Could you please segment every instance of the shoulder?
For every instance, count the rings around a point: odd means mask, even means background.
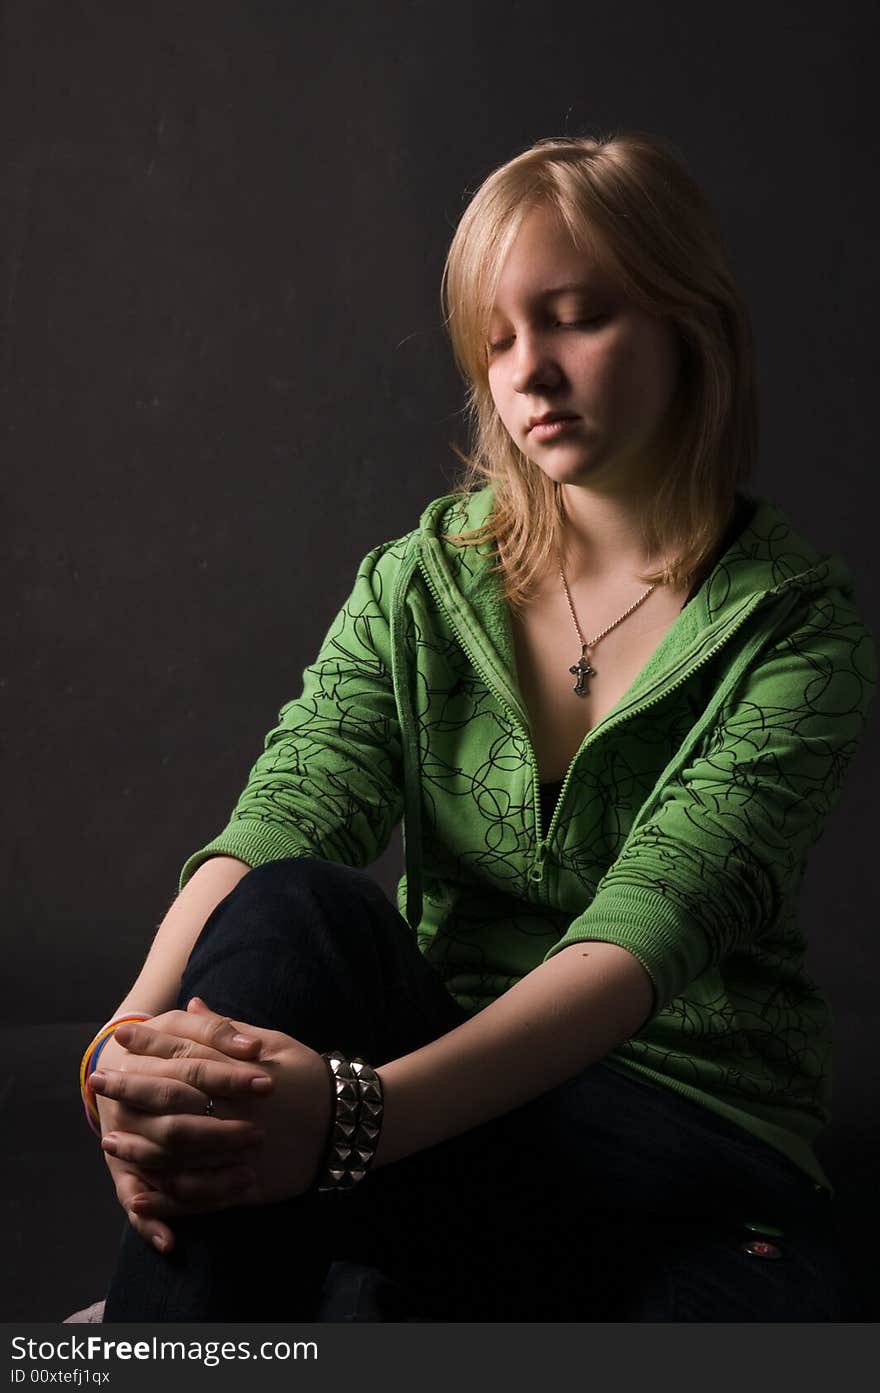
[[[863,663],[866,673],[876,674],[876,641],[865,620],[860,604],[854,575],[846,559],[838,553],[823,548],[797,527],[779,507],[763,500],[753,524],[766,549],[773,594],[790,602],[789,631],[795,629],[804,637],[810,636],[815,643],[838,644],[851,653],[856,667]]]
[[[822,601],[833,602],[856,617],[858,609],[853,575],[843,556],[825,549],[799,527],[777,503],[761,495],[741,495],[736,526],[706,583],[707,605],[711,617],[759,595],[786,600],[791,606],[798,599],[806,610]]]
[[[370,590],[375,598],[385,609],[391,602],[394,588],[399,579],[408,579],[417,564],[422,544],[433,539],[446,552],[454,556],[461,550],[452,543],[444,540],[444,533],[462,531],[481,525],[492,491],[483,489],[469,494],[458,491],[433,498],[424,507],[417,522],[407,532],[378,542],[364,555],[357,568],[356,587]]]
[[[401,535],[378,543],[367,554],[364,561],[373,564],[388,556],[387,566],[403,560],[420,540],[433,538],[445,545],[444,534],[479,528],[489,518],[494,492],[491,484],[468,492],[459,490],[435,497],[424,506],[418,519],[410,530]]]
[[[876,639],[866,624],[856,600],[853,587],[837,558],[832,557],[785,583],[767,597],[768,604],[758,631],[766,634],[745,670],[735,703],[745,704],[752,714],[749,719],[760,720],[762,740],[785,727],[790,733],[825,744],[833,733],[856,735],[863,729],[877,689],[878,659]]]
[[[731,660],[725,671],[739,673],[733,703],[744,703],[769,726],[789,718],[785,713],[809,711],[826,720],[836,712],[848,713],[863,722],[877,684],[877,644],[861,613],[852,571],[840,554],[826,550],[797,525],[779,505],[765,497],[755,496],[740,528],[708,577],[697,602],[707,635],[723,634],[732,624],[740,636],[728,650]]]

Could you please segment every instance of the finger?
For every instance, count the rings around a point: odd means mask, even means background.
[[[257,1175],[251,1167],[225,1167],[214,1170],[181,1171],[168,1178],[161,1189],[144,1190],[132,1199],[131,1207],[137,1216],[152,1219],[165,1218],[210,1212],[239,1205],[253,1190]]]
[[[244,1146],[261,1144],[265,1137],[265,1130],[246,1118],[222,1118],[189,1113],[155,1113],[120,1100],[106,1131],[113,1134],[128,1133],[154,1143],[163,1149],[173,1164],[178,1165],[184,1160],[199,1164],[202,1157],[217,1155],[229,1159],[229,1154],[240,1151]],[[131,1088],[130,1076],[126,1076],[126,1087]]]
[[[172,1078],[199,1090],[211,1098],[240,1098],[247,1095],[265,1099],[274,1089],[273,1075],[256,1072],[252,1064],[240,1064],[226,1055],[219,1055],[215,1061],[187,1053],[168,1055],[163,1052],[162,1057],[133,1052],[124,1070],[116,1070],[116,1073],[146,1074],[161,1078]],[[112,1070],[103,1067],[95,1069],[88,1082],[98,1092],[102,1091],[103,1081]]]
[[[142,1176],[106,1156],[116,1188],[118,1200],[125,1211],[129,1222],[141,1238],[164,1254],[170,1253],[175,1244],[175,1237],[172,1229],[158,1217],[140,1214],[131,1205],[136,1195],[144,1193],[145,1187],[149,1182]]]
[[[166,1075],[153,1078],[128,1071],[100,1070],[90,1075],[89,1084],[93,1092],[101,1097],[123,1102],[129,1107],[157,1113],[205,1111],[206,1099],[187,1085],[178,1082]]]
[[[181,1169],[181,1153],[175,1154],[160,1143],[148,1137],[116,1128],[101,1138],[101,1146],[105,1153],[149,1173],[151,1182],[162,1186],[164,1171]],[[192,1147],[185,1150],[186,1164],[193,1169],[227,1167],[255,1154],[265,1135],[261,1133],[249,1136],[243,1133],[239,1136],[230,1137],[228,1144],[222,1148],[217,1146],[216,1141],[206,1142],[203,1148]]]
[[[120,1161],[135,1164],[144,1170],[169,1164],[167,1155],[157,1143],[130,1133],[115,1131],[104,1136],[101,1140],[102,1150]]]
[[[97,1070],[90,1076],[89,1083],[94,1093],[123,1103],[128,1107],[156,1114],[182,1113],[204,1113],[207,1105],[207,1095],[165,1074],[146,1075],[127,1070]]]
[[[228,1050],[230,1041],[244,1052],[248,1052],[255,1044],[258,1048],[262,1042],[259,1036],[259,1030],[248,1026],[225,1015],[215,1012],[199,997],[192,997],[188,1005],[194,1009],[185,1013],[191,1018],[194,1014],[200,1017],[199,1026],[203,1025],[208,1034],[206,1043],[224,1052]],[[200,1039],[205,1038],[199,1034]]]
[[[249,1056],[260,1049],[259,1032],[234,1021],[230,1017],[208,1010],[198,1010],[190,1012],[177,1010],[166,1013],[159,1018],[161,1025],[152,1027],[167,1033],[201,1043],[222,1053],[231,1053],[236,1056],[244,1054]],[[116,1031],[125,1031],[121,1043],[126,1042],[128,1026],[121,1026]]]
[[[163,1029],[143,1023],[129,1024],[117,1028],[113,1037],[127,1051],[131,1054],[163,1058],[196,1057],[212,1059],[218,1062],[229,1062],[229,1053],[192,1039],[190,1035],[181,1035],[170,1029]],[[257,1059],[252,1059],[251,1067],[257,1066]],[[244,1051],[236,1050],[238,1056]]]

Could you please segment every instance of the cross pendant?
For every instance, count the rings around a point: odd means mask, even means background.
[[[570,673],[577,676],[577,683],[572,689],[578,696],[585,696],[589,694],[585,683],[588,678],[597,674],[586,656],[586,646],[578,663],[569,668]]]

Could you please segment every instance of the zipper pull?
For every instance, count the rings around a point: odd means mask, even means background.
[[[543,880],[544,870],[544,861],[546,857],[548,849],[548,840],[543,840],[538,843],[535,860],[529,871],[529,880],[537,884]]]

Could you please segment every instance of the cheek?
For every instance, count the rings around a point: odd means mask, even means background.
[[[651,339],[641,340],[626,339],[620,341],[595,364],[595,381],[609,408],[625,411],[629,417],[653,418],[664,411],[674,391],[676,379],[676,362],[666,343]]]
[[[585,352],[582,357],[577,375],[586,386],[588,402],[602,414],[612,418],[621,415],[629,416],[633,403],[641,397],[638,379],[640,369],[638,359],[631,345],[618,342]]]
[[[502,375],[496,372],[490,373],[487,379],[490,393],[499,417],[506,426],[510,424],[513,393],[505,385]]]

